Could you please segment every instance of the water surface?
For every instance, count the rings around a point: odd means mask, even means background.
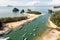
[[[48,21],[48,18],[49,18],[50,14],[48,13],[48,10],[49,8],[52,8],[48,6],[46,6],[44,7],[44,6],[41,6],[41,7],[17,7],[21,11],[21,9],[25,9],[25,11],[27,11],[27,9],[36,10],[36,11],[39,11],[42,12],[45,15],[41,16],[30,22],[31,22],[23,26],[23,28],[21,30],[17,30],[8,34],[8,35],[5,35],[6,37],[10,37],[10,40],[23,40],[23,38],[28,38],[28,40],[33,40],[33,39],[35,40],[34,38],[38,36],[39,37],[40,36],[45,32],[46,29],[48,29],[48,27],[47,27],[46,23],[47,24]],[[19,15],[20,16],[20,13],[18,12],[18,13],[16,13],[15,14],[12,12],[12,10],[14,7],[3,7],[3,8],[0,8],[1,9],[0,12],[1,14],[0,14],[0,17],[7,17],[7,16],[10,16],[11,17],[11,16],[18,16]],[[33,31],[35,29],[35,31]],[[4,10],[2,11],[2,10]],[[5,11],[3,12],[3,11]],[[3,8],[4,8],[4,9]],[[17,15],[16,15],[17,14]],[[24,35],[25,35],[25,36]],[[24,36],[24,37],[23,37]]]

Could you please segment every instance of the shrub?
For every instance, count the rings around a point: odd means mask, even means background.
[[[60,26],[60,11],[56,11],[51,17],[52,18],[50,18],[53,23],[55,23],[59,28]]]
[[[10,17],[4,18],[0,18],[0,21],[4,22],[2,23],[7,23],[12,22],[19,21],[27,19],[27,16],[22,16],[24,17]]]
[[[53,13],[53,11],[49,9],[48,10],[49,13]]]
[[[35,11],[30,11],[26,13],[35,14],[41,14],[41,12]]]

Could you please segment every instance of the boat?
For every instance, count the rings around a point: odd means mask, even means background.
[[[41,22],[44,23],[44,21]]]
[[[10,37],[4,38],[6,37],[0,37],[0,40],[8,40],[9,38]]]
[[[33,34],[33,36],[36,36],[36,34]]]
[[[32,35],[32,33],[29,34]]]
[[[25,33],[24,32],[23,37],[25,37],[27,33]]]
[[[33,31],[36,31],[36,29],[33,29]]]
[[[29,40],[26,38],[22,39],[25,40]]]

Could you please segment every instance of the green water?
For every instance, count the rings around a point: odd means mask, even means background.
[[[44,14],[45,15],[43,15],[39,17],[27,24],[22,27],[22,29],[14,31],[6,35],[3,36],[8,37],[10,37],[10,40],[23,40],[24,37],[27,38],[29,39],[27,40],[34,40],[32,39],[36,40],[34,38],[38,36],[39,37],[44,33],[46,29],[48,29],[47,25],[46,25],[48,21],[48,19],[50,15],[48,12],[48,8],[46,7],[41,7],[43,8],[39,7],[35,7],[34,9],[40,11]],[[23,37],[24,33],[26,35]],[[36,29],[35,30],[35,31],[32,30]],[[35,37],[34,35],[35,33]],[[26,8],[26,7],[25,6],[25,8]],[[35,9],[35,8],[36,8],[37,9]]]
[[[24,37],[28,38],[28,40],[33,40],[34,37],[42,35],[43,32],[47,29],[47,25],[46,25],[48,17],[49,17],[49,14],[48,14],[41,16],[37,18],[29,23],[23,26],[24,27],[20,30],[17,30],[13,32],[12,32],[9,34],[5,36],[12,38],[9,40],[23,40],[23,36],[26,32],[26,35]],[[36,34],[36,36],[32,36],[35,34]],[[36,29],[34,32],[33,29]],[[32,33],[31,35],[29,34]]]

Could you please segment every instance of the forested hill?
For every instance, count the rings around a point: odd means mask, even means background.
[[[60,11],[56,11],[51,17],[52,18],[50,18],[53,23],[55,23],[59,28],[60,26]]]

